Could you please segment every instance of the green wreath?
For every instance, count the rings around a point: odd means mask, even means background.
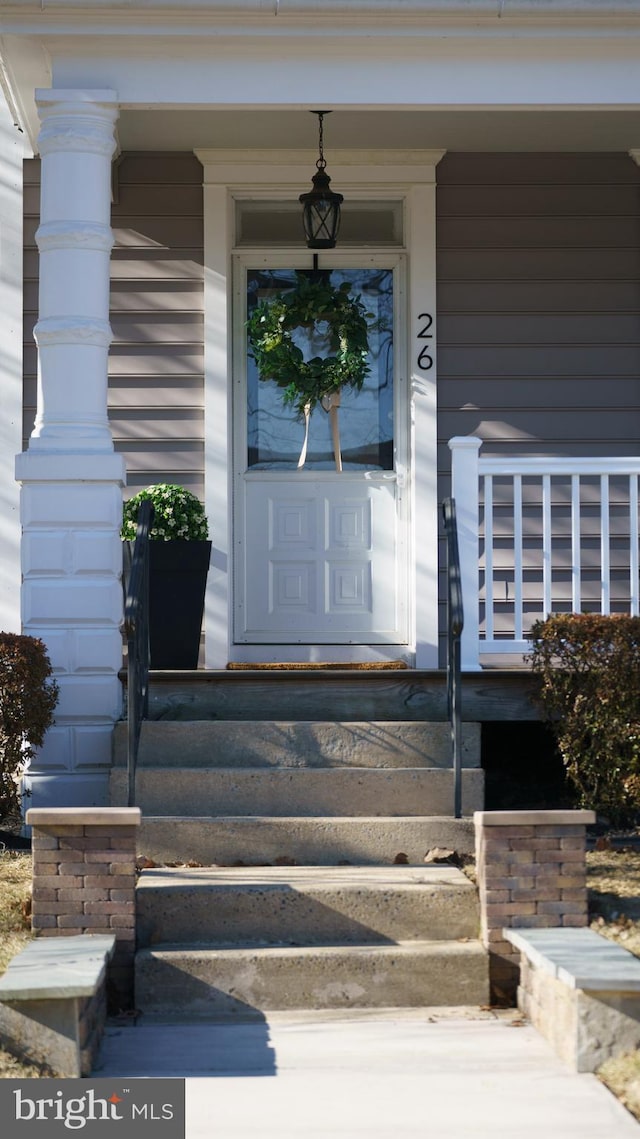
[[[370,371],[367,317],[371,318],[359,296],[350,298],[348,281],[334,289],[327,278],[315,279],[302,272],[297,274],[297,287],[258,304],[247,322],[249,344],[261,381],[273,380],[283,391],[283,403],[294,406],[301,416],[310,413],[323,397],[346,386],[359,391]],[[298,327],[312,327],[318,322],[327,322],[331,355],[325,358],[317,356],[305,362],[302,350],[292,340],[292,332]]]

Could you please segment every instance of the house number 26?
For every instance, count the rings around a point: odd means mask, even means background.
[[[429,313],[424,312],[418,315],[418,319],[421,323],[416,339],[429,341],[433,338],[433,334],[430,330],[433,324],[433,316]],[[433,367],[433,358],[431,354],[432,344],[425,344],[420,350],[417,357],[417,367],[425,372]]]

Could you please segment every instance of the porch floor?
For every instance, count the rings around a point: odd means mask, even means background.
[[[149,719],[156,720],[241,719],[318,720],[447,720],[447,676],[445,670],[400,669],[396,670],[316,670],[312,669],[222,670],[199,669],[192,671],[151,671],[150,676],[150,696]],[[464,720],[473,722],[539,720],[540,714],[533,697],[537,683],[527,668],[511,662],[509,667],[493,667],[477,672],[465,672],[462,677],[462,715]],[[121,675],[126,686],[125,671]]]

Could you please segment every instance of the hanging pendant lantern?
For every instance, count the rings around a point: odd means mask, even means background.
[[[330,178],[326,172],[326,164],[323,151],[323,117],[330,111],[311,111],[319,118],[319,156],[316,163],[317,171],[312,180],[313,189],[305,194],[300,195],[299,200],[303,207],[303,223],[308,249],[329,249],[335,247],[340,223],[340,208],[344,196],[330,190]]]

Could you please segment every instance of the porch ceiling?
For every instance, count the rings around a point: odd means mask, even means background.
[[[498,110],[494,109],[452,110],[433,109],[337,110],[325,126],[325,146],[329,168],[332,149],[440,149],[455,151],[624,151],[640,147],[640,110]],[[314,148],[317,128],[306,109],[187,109],[176,110],[122,110],[117,130],[122,150],[183,150],[193,148]]]

